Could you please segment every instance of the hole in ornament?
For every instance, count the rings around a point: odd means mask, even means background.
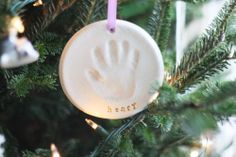
[[[111,28],[109,29],[110,33],[114,33],[115,32],[115,28]]]

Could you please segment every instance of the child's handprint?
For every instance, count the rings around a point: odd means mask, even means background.
[[[105,98],[111,100],[115,100],[131,98],[135,92],[136,86],[135,74],[139,61],[139,51],[135,49],[132,49],[127,41],[123,41],[122,43],[112,40],[105,46],[97,46],[92,52],[92,59],[95,66],[86,71],[86,76],[89,81],[96,92],[101,95]]]

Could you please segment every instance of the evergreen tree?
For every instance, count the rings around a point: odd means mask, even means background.
[[[157,99],[149,105],[148,109],[130,118],[122,120],[103,120],[92,117],[83,113],[73,106],[65,96],[61,89],[58,77],[58,66],[60,55],[65,45],[71,36],[83,27],[93,22],[106,18],[107,0],[43,0],[43,4],[35,5],[36,0],[0,0],[0,36],[2,40],[6,37],[11,19],[15,16],[21,16],[26,31],[18,36],[26,36],[40,53],[40,59],[35,63],[12,69],[0,69],[0,135],[4,135],[6,141],[3,145],[5,157],[49,157],[51,153],[49,149],[51,143],[55,143],[62,157],[97,156],[105,157],[110,156],[127,157],[138,156],[159,157],[187,157],[192,149],[201,147],[200,139],[202,135],[210,130],[217,130],[217,123],[227,119],[236,114],[236,81],[227,81],[218,78],[218,74],[229,66],[229,60],[235,59],[236,55],[233,48],[236,42],[236,30],[233,26],[235,22],[236,0],[228,0],[212,23],[203,34],[186,49],[179,66],[175,67],[175,48],[174,44],[175,0],[119,0],[118,17],[138,24],[148,31],[160,47],[165,63],[166,76],[164,85],[159,89],[154,86],[152,90],[158,90],[159,95]],[[102,129],[103,136],[89,127],[85,121],[86,117],[92,119],[105,128],[109,134]],[[184,0],[196,9],[208,0]],[[207,156],[217,156],[211,154]]]

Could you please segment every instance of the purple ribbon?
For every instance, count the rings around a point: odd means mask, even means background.
[[[108,24],[107,22],[107,27],[109,31],[114,32],[115,30],[116,25],[117,9],[117,0],[108,0],[108,7],[107,16],[107,20]]]

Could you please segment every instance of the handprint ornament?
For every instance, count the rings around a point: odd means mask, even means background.
[[[109,119],[119,119],[129,117],[145,109],[155,93],[151,93],[152,83],[157,82],[161,85],[164,78],[164,67],[162,57],[159,49],[155,42],[148,33],[138,26],[126,21],[120,20],[116,20],[116,28],[115,32],[111,32],[105,28],[108,21],[104,20],[88,25],[75,34],[69,41],[65,47],[61,57],[59,70],[61,83],[63,90],[72,103],[81,110],[86,113],[97,117]]]

